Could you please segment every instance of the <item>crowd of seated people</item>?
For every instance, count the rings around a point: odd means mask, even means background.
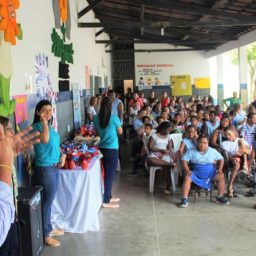
[[[179,174],[183,179],[183,195],[181,206],[185,208],[188,204],[188,195],[191,183],[198,185],[207,190],[210,181],[217,184],[218,192],[218,196],[215,201],[220,204],[228,204],[228,200],[224,196],[225,193],[231,199],[234,195],[234,183],[238,173],[250,174],[255,157],[256,137],[256,111],[255,104],[250,104],[243,110],[240,99],[236,99],[228,106],[228,100],[224,101],[228,108],[224,110],[218,105],[214,105],[212,96],[204,96],[201,100],[200,96],[191,96],[188,101],[180,97],[170,96],[165,92],[157,96],[154,90],[150,91],[150,96],[146,99],[143,93],[132,93],[130,89],[122,100],[124,107],[124,115],[123,125],[129,132],[129,139],[132,143],[132,155],[133,167],[129,175],[133,176],[138,174],[138,170],[141,166],[147,174],[144,166],[159,166],[163,171],[165,182],[165,186],[164,193],[170,194],[170,169],[175,167],[177,159],[181,159],[183,171]],[[172,141],[169,135],[173,133],[181,133],[183,138],[178,152],[173,153],[173,148]]]

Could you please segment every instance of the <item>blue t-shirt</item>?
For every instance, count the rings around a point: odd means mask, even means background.
[[[214,131],[219,127],[220,123],[219,119],[218,121],[217,119],[214,125],[209,121],[207,121],[205,122],[207,127],[208,135],[209,136],[211,136]]]
[[[196,148],[196,144],[190,139],[188,138],[184,138],[182,141],[185,145],[186,148],[184,149],[187,151],[191,149]]]
[[[189,163],[200,164],[211,164],[215,162],[216,161],[223,159],[222,155],[216,150],[214,148],[208,147],[208,150],[203,154],[200,153],[196,148],[194,149],[189,150],[182,156],[182,160],[184,160]]]
[[[99,123],[99,119],[98,115],[96,115],[93,122],[98,134],[100,137],[99,148],[112,149],[118,149],[119,147],[118,141],[117,128],[121,128],[121,123],[119,117],[116,115],[111,115],[108,126],[107,127],[103,129],[101,128]]]
[[[50,166],[58,163],[60,159],[60,137],[59,135],[50,124],[49,126],[49,139],[48,143],[39,143],[34,145],[35,157],[35,166]],[[43,130],[43,126],[41,122],[38,122],[32,125],[33,129],[33,131],[37,131],[42,132]]]
[[[140,118],[136,118],[134,121],[133,128],[134,126],[134,130],[137,130],[144,125],[141,119]]]

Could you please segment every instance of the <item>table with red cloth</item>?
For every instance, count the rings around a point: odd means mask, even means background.
[[[72,170],[66,170],[60,169],[59,172],[60,176],[58,189],[52,206],[51,220],[54,228],[62,228],[65,232],[78,233],[83,233],[87,231],[99,231],[99,219],[98,214],[102,203],[103,193],[102,172],[100,158],[95,156],[90,162],[87,170],[83,170],[79,167]]]

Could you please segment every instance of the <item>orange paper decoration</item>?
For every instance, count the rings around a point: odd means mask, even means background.
[[[13,45],[17,44],[16,43],[16,39],[15,37],[19,35],[20,31],[20,30],[16,21],[16,14],[15,10],[19,8],[20,4],[19,0],[0,0],[0,31],[4,31],[4,37],[5,41],[9,42]]]
[[[62,22],[65,23],[67,20],[67,0],[59,0],[59,1],[60,17]]]

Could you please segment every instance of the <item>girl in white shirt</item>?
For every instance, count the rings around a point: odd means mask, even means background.
[[[163,191],[167,194],[170,194],[170,168],[174,168],[176,166],[173,162],[172,155],[173,157],[172,150],[172,142],[171,138],[169,134],[171,127],[171,126],[170,122],[162,122],[156,129],[156,133],[153,133],[149,141],[149,155],[147,161],[148,165],[151,166],[157,166],[162,167],[164,174],[166,185],[166,189]]]
[[[232,171],[230,179],[227,190],[228,194],[228,197],[232,198],[234,196],[233,189],[233,184],[237,175],[238,171],[242,169],[245,171],[248,171],[247,157],[250,153],[250,149],[248,144],[244,139],[240,138],[238,138],[234,129],[229,127],[224,130],[226,136],[228,140],[221,143],[221,148],[226,151],[229,157],[230,161],[232,165]]]

